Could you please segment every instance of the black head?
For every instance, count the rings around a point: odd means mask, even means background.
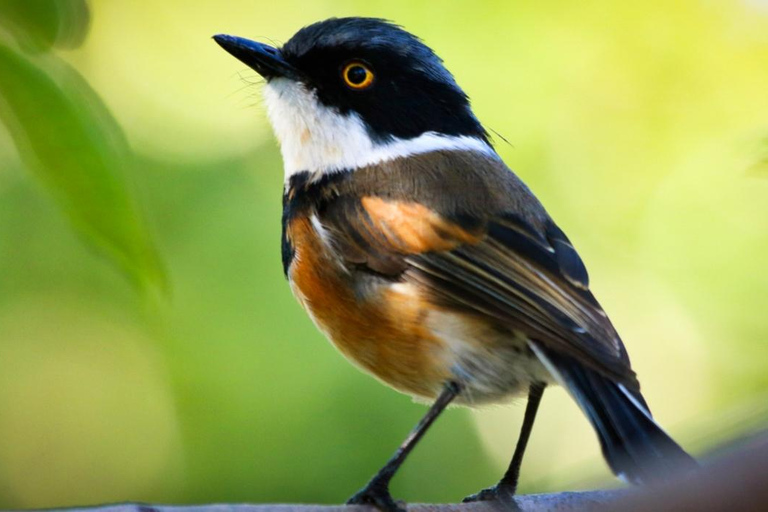
[[[356,113],[364,122],[371,138],[384,143],[391,138],[410,139],[427,132],[449,135],[477,137],[487,142],[487,134],[472,112],[467,97],[444,66],[442,60],[418,38],[396,25],[380,19],[351,17],[328,19],[300,29],[280,50],[260,43],[230,36],[215,36],[216,41],[229,52],[271,81],[282,78],[300,82],[315,94],[320,103],[343,114]]]

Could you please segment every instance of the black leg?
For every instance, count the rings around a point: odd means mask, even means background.
[[[492,487],[481,491],[464,499],[465,502],[495,500],[504,497],[511,497],[516,493],[522,461],[546,384],[540,383],[534,383],[530,385],[528,399],[523,421],[513,457],[507,470],[499,483]]]
[[[462,388],[457,384],[452,382],[447,384],[434,403],[390,459],[368,483],[365,487],[348,500],[346,504],[371,504],[383,511],[389,512],[402,511],[403,509],[396,504],[389,492],[389,483],[406,458],[431,425],[440,414],[460,392]]]

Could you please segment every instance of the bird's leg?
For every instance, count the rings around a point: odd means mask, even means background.
[[[462,501],[467,502],[495,500],[506,497],[512,497],[516,492],[523,458],[538,409],[546,385],[542,383],[534,383],[530,385],[527,404],[522,425],[514,453],[509,466],[501,480],[494,486],[467,497]]]
[[[389,490],[389,483],[406,458],[431,425],[440,414],[461,391],[460,385],[454,382],[448,382],[445,387],[434,403],[390,459],[376,474],[363,489],[358,492],[348,500],[346,504],[371,504],[383,511],[388,512],[403,511],[402,507],[398,506],[391,496]]]

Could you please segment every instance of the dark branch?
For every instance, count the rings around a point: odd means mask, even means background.
[[[223,504],[190,506],[177,506],[134,504],[117,504],[104,506],[66,509],[67,512],[373,512],[376,508],[359,505],[337,506],[303,505],[248,505],[244,504],[232,505]],[[590,509],[597,505],[604,504],[624,495],[626,491],[618,490],[614,491],[566,492],[562,493],[519,496],[514,499],[519,512],[539,512],[554,510],[565,512]],[[408,512],[499,512],[499,506],[486,502],[462,504],[408,504]]]
[[[458,504],[408,504],[409,512],[500,512],[506,509],[518,512],[540,512],[554,510],[561,512],[581,511],[664,512],[687,510],[699,512],[742,511],[763,511],[768,503],[768,432],[731,450],[724,455],[705,460],[700,471],[675,478],[662,484],[641,488],[517,496],[509,507],[490,502]],[[185,506],[134,504],[116,504],[100,506],[63,509],[67,512],[374,512],[374,508],[365,506],[278,505],[229,505],[225,504]]]

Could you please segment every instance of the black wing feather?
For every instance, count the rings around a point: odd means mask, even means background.
[[[551,223],[542,234],[511,213],[487,223],[487,237],[478,245],[464,245],[450,252],[434,252],[408,256],[408,261],[414,269],[412,276],[435,291],[447,305],[483,312],[543,343],[572,356],[598,371],[627,384],[630,389],[638,389],[637,382],[620,339],[597,301],[587,287],[588,277],[580,258],[560,229]]]

